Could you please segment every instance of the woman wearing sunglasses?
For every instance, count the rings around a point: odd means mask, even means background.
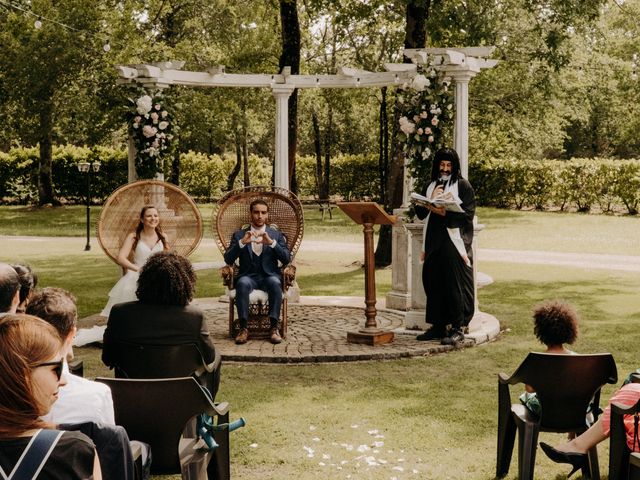
[[[100,466],[93,444],[89,438],[79,432],[64,432],[53,429],[54,425],[41,421],[40,416],[47,414],[57,398],[59,389],[67,382],[62,376],[63,360],[61,352],[62,343],[54,327],[39,318],[27,315],[9,315],[0,317],[0,405],[0,478],[49,480],[60,479],[83,480],[90,479],[101,480]]]

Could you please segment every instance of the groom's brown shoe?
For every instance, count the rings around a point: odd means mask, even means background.
[[[282,338],[279,333],[278,328],[272,328],[270,332],[270,340],[272,344],[278,344],[282,342]]]
[[[246,344],[249,336],[247,328],[241,328],[236,337],[235,338],[235,343],[238,344]]]

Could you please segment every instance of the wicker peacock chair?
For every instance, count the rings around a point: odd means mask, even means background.
[[[283,302],[281,310],[280,335],[286,339],[287,327],[287,292],[295,279],[295,267],[292,263],[302,240],[304,225],[303,208],[297,197],[291,192],[283,188],[259,186],[252,186],[228,192],[218,203],[213,213],[214,237],[220,250],[223,254],[229,246],[232,236],[237,230],[247,227],[251,221],[249,208],[252,201],[259,199],[266,201],[269,208],[269,225],[284,234],[291,256],[291,264],[282,266]],[[270,322],[268,316],[267,294],[258,290],[253,292],[250,297],[250,312],[248,322],[248,328],[252,338],[268,338],[270,330]],[[230,294],[234,287],[234,278],[238,272],[238,265],[222,267],[221,272],[224,284]],[[234,338],[239,330],[239,320],[234,317],[234,295],[231,293],[229,305],[229,335]]]
[[[97,235],[100,245],[108,256],[117,263],[118,253],[127,235],[135,230],[138,224],[141,208],[146,205],[153,205],[158,211],[161,221],[161,226],[166,236],[170,248],[179,254],[187,256],[195,250],[202,239],[203,229],[202,217],[197,207],[188,194],[176,186],[162,181],[152,180],[142,180],[119,187],[111,194],[103,206],[97,228]]]

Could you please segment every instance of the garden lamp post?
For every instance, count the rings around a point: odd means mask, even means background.
[[[88,252],[91,248],[90,243],[90,202],[91,194],[90,190],[91,184],[91,170],[96,173],[99,171],[101,164],[99,161],[94,161],[93,163],[85,162],[79,162],[77,165],[79,172],[86,174],[87,181],[86,200],[86,244],[84,250]]]

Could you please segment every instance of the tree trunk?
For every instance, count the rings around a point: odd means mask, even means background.
[[[387,178],[388,164],[389,160],[388,151],[388,144],[389,140],[388,135],[387,95],[387,86],[381,88],[381,96],[379,116],[379,177],[380,187],[379,202],[385,206],[387,202],[386,198]]]
[[[291,67],[291,74],[299,74],[300,70],[300,54],[301,44],[300,29],[297,8],[297,0],[279,0],[282,37],[282,51],[279,62],[280,71],[286,66]],[[288,157],[288,164],[290,188],[294,193],[297,193],[296,169],[297,135],[297,89],[292,92],[288,102],[288,136],[289,140]]]
[[[389,167],[387,187],[387,201],[384,205],[389,212],[401,206],[402,202],[404,177],[404,156],[397,136],[400,113],[399,105],[396,98],[394,109],[392,133],[392,161]],[[408,0],[406,11],[406,22],[404,48],[424,48],[426,44],[426,24],[432,0]],[[375,256],[376,266],[386,266],[391,264],[391,246],[392,238],[390,226],[381,226]],[[402,62],[410,64],[410,60],[405,57]]]
[[[170,182],[178,187],[180,184],[180,151],[176,148],[173,156],[171,165],[170,174]]]
[[[55,199],[54,194],[52,176],[52,112],[50,108],[44,108],[40,114],[40,133],[39,146],[39,161],[38,180],[37,184],[38,190],[38,203],[40,206],[48,204],[59,205],[60,203]]]
[[[227,182],[226,190],[229,191],[233,189],[235,181],[240,171],[242,164],[242,155],[241,140],[240,136],[239,127],[237,123],[237,116],[234,120],[235,127],[234,130],[234,136],[236,156],[236,162],[232,170],[229,175]]]
[[[319,200],[325,197],[323,195],[324,191],[324,187],[323,170],[321,150],[321,143],[319,122],[317,114],[314,109],[312,112],[312,124],[314,135],[314,148],[316,160],[316,167],[315,171],[316,175],[316,189]]]
[[[250,186],[250,181],[248,161],[248,152],[247,137],[247,133],[246,116],[242,122],[241,132],[242,152],[243,165],[244,179],[243,177],[245,187]]]
[[[331,148],[333,140],[333,111],[331,103],[328,101],[327,116],[327,124],[325,134],[325,150],[324,173],[323,177],[324,181],[323,188],[323,195],[322,199],[328,199],[330,195],[330,168]]]

